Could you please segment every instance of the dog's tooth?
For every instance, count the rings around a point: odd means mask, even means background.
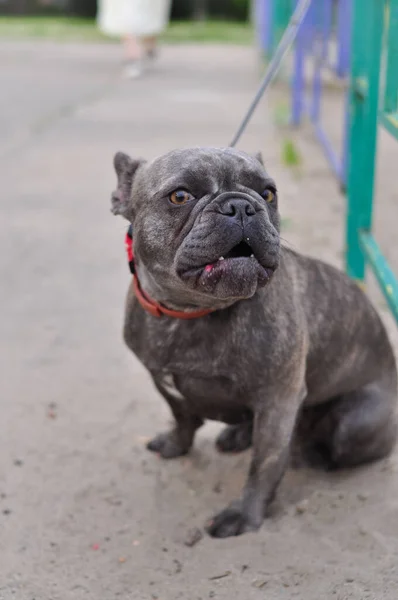
[[[225,259],[222,255],[219,259],[220,261],[225,260]]]
[[[250,257],[250,258],[254,258],[254,254],[253,253]]]

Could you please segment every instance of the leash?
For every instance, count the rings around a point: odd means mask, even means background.
[[[245,130],[259,102],[270,84],[279,70],[282,62],[285,56],[290,49],[307,14],[311,4],[312,0],[300,0],[297,4],[294,12],[282,37],[267,69],[263,79],[256,94],[243,119],[229,147],[235,147]]]

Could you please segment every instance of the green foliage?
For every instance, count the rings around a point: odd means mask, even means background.
[[[284,139],[282,147],[282,161],[284,165],[291,168],[295,168],[299,167],[302,163],[302,159],[299,150],[292,139]]]
[[[87,19],[67,17],[20,17],[0,16],[0,38],[37,38],[52,39],[62,41],[113,41],[99,33],[94,19]],[[172,22],[163,36],[163,41],[170,44],[200,43],[251,44],[253,37],[252,27],[248,23],[213,21],[201,22],[181,21],[183,22]]]

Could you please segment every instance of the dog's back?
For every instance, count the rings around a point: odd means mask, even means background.
[[[369,382],[384,376],[391,378],[391,386],[396,386],[396,365],[392,348],[382,321],[366,295],[357,284],[341,271],[319,260],[300,255],[284,248],[285,261],[291,264],[297,279],[295,287],[299,290],[300,299],[305,313],[309,340],[306,377],[308,393],[307,403],[319,402],[364,385]]]

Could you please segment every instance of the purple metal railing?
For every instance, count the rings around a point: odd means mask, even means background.
[[[314,0],[297,38],[294,55],[294,66],[291,85],[291,120],[293,125],[299,125],[304,115],[308,116],[313,124],[318,139],[333,170],[343,186],[345,186],[347,166],[348,120],[348,92],[345,99],[345,117],[343,127],[343,144],[339,153],[330,141],[322,125],[322,104],[324,71],[332,72],[339,80],[345,80],[349,74],[350,64],[351,20],[352,0]],[[285,5],[286,0],[257,0],[255,8],[256,24],[259,43],[267,54],[272,50],[276,27],[274,17],[277,13],[282,1]],[[310,85],[311,91],[308,98],[305,79],[305,67],[310,58],[314,69]],[[294,5],[294,0],[292,0],[292,10]],[[335,56],[332,60],[333,49]]]
[[[334,172],[344,187],[346,182],[347,161],[348,121],[348,93],[345,99],[345,117],[343,127],[343,143],[340,153],[336,151],[325,132],[322,123],[322,108],[323,74],[326,69],[331,72],[339,79],[343,80],[349,75],[350,61],[351,6],[353,0],[314,0],[297,40],[295,51],[295,61],[292,85],[292,125],[298,125],[301,121],[303,114],[307,113],[314,126],[316,135]],[[307,57],[312,59],[314,71],[311,84],[311,98],[309,104],[306,95],[304,71]],[[333,48],[335,52],[335,60],[332,60]]]

